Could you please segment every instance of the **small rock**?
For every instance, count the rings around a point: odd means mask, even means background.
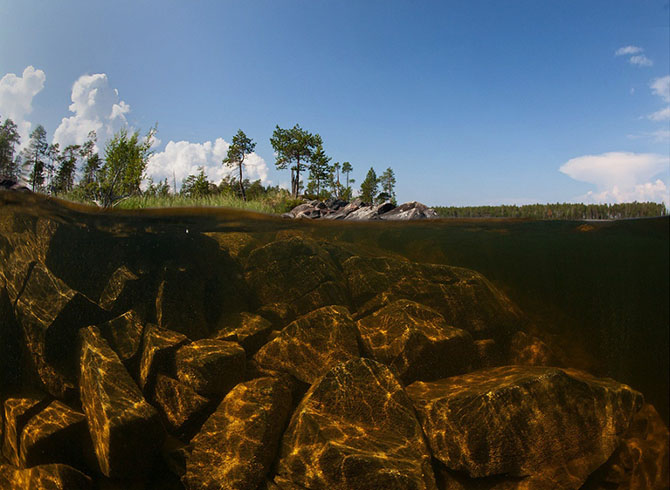
[[[144,327],[144,323],[136,311],[130,310],[121,315],[98,326],[103,336],[110,346],[117,354],[127,367],[134,360],[139,357]]]
[[[179,348],[176,354],[176,373],[179,380],[192,387],[195,391],[204,396],[223,396],[238,383],[244,379],[245,361],[245,350],[235,342],[230,342],[212,339],[203,339]]]
[[[144,335],[143,350],[141,357],[139,377],[139,385],[146,394],[151,394],[157,373],[160,372],[172,375],[176,373],[175,364],[175,352],[182,346],[188,343],[189,339],[180,333],[158,327],[150,324],[146,327]]]
[[[282,330],[276,338],[263,346],[254,356],[254,360],[262,368],[289,373],[302,382],[310,384],[336,364],[359,356],[356,327],[347,308],[339,306],[327,306],[314,311],[297,319]]]
[[[267,340],[268,336],[272,330],[272,323],[261,316],[256,314],[246,312],[242,312],[238,317],[228,323],[230,324],[219,329],[214,338],[221,340],[232,341],[241,344],[245,351],[247,356],[253,355]]]
[[[237,385],[224,399],[191,442],[193,450],[187,462],[187,469],[184,481],[189,489],[256,489],[263,480],[275,456],[280,437],[290,413],[291,405],[291,393],[278,378],[258,378]]]
[[[179,436],[187,436],[192,435],[192,430],[197,428],[206,418],[210,403],[208,399],[200,395],[188,385],[172,378],[159,374],[156,381],[154,398],[156,404],[163,415],[163,420],[168,431]]]
[[[132,307],[133,300],[137,296],[138,288],[138,276],[133,273],[124,265],[115,270],[100,296],[98,303],[103,309],[117,313],[124,311]]]

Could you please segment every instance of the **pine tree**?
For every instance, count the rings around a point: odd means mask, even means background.
[[[15,154],[20,141],[20,137],[16,125],[11,119],[7,118],[0,127],[0,177],[9,177],[20,181],[21,175],[21,160],[20,156]]]
[[[331,172],[331,167],[329,164],[331,158],[326,155],[321,144],[319,145],[313,154],[310,159],[309,172],[310,170],[309,179],[310,183],[315,191],[317,199],[326,196],[322,196],[322,190],[325,190],[325,184],[330,176]]]
[[[360,192],[360,196],[363,202],[370,204],[374,203],[374,200],[377,194],[378,184],[378,180],[375,172],[373,168],[371,167],[367,174],[365,180],[361,183]]]
[[[46,131],[43,126],[39,125],[32,131],[27,147],[23,151],[22,159],[25,166],[30,169],[29,178],[29,185],[33,191],[39,191],[43,190],[45,182],[45,170],[47,151],[49,146],[46,139]]]
[[[243,184],[243,164],[246,156],[254,151],[256,143],[252,139],[248,138],[240,128],[237,133],[233,138],[232,143],[228,149],[227,155],[222,163],[227,166],[238,167],[239,171],[239,182],[241,194],[244,201],[246,201],[246,197],[245,188]]]
[[[277,169],[286,169],[290,163],[295,163],[291,168],[291,191],[294,198],[298,196],[301,186],[300,173],[304,168],[305,164],[311,159],[312,155],[318,146],[322,144],[322,140],[319,134],[312,134],[304,130],[297,124],[292,129],[282,129],[277,125],[270,140],[272,146],[277,155],[275,164]]]
[[[379,182],[381,186],[381,192],[379,196],[379,200],[383,202],[388,200],[392,202],[395,206],[397,204],[395,192],[395,187],[396,181],[395,176],[393,171],[389,166],[379,178]]]

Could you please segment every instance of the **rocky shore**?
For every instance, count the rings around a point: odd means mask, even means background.
[[[33,489],[246,489],[250,490],[345,489],[624,489],[667,488],[669,432],[654,408],[630,387],[558,364],[549,346],[526,330],[524,313],[500,290],[477,271],[456,267],[412,262],[400,257],[375,255],[350,243],[319,240],[300,230],[183,233],[156,223],[124,233],[96,228],[81,215],[44,216],[27,208],[0,206],[0,386],[2,397],[0,488]],[[325,220],[349,206],[320,208],[310,204]],[[428,211],[415,204],[397,212],[410,214]],[[373,214],[378,219],[402,206]]]
[[[407,220],[437,218],[440,217],[434,210],[421,203],[415,201],[406,203],[396,206],[389,201],[376,205],[364,203],[361,199],[357,198],[350,202],[334,199],[323,201],[314,200],[298,205],[282,216],[286,218],[298,218],[340,220]]]

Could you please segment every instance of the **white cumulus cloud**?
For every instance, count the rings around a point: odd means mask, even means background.
[[[650,119],[654,121],[659,121],[670,120],[670,106],[668,106],[647,116]]]
[[[650,85],[653,93],[663,98],[666,102],[670,102],[670,75],[662,77],[652,80],[651,85]]]
[[[25,146],[28,142],[31,124],[26,118],[32,111],[32,99],[43,89],[46,78],[45,74],[41,69],[36,69],[32,66],[27,66],[20,77],[13,73],[5,74],[0,80],[0,115],[3,119],[8,118],[12,119],[17,126],[17,129],[21,138],[21,146]]]
[[[588,201],[605,202],[644,201],[663,201],[668,203],[668,191],[667,184],[658,178],[652,182],[652,178],[669,169],[670,157],[657,154],[641,154],[626,152],[610,152],[598,155],[586,155],[571,159],[560,167],[560,171],[576,180],[596,185],[596,191],[591,191],[581,198]]]
[[[204,167],[209,180],[218,184],[224,177],[236,172],[235,168],[227,167],[222,164],[230,145],[222,138],[218,138],[213,142],[195,143],[187,141],[169,141],[163,151],[155,153],[149,160],[145,174],[156,182],[167,178],[171,187],[175,178],[178,188],[180,188],[182,180],[190,174],[196,174],[200,166]],[[246,156],[244,163],[243,176],[253,181],[259,179],[265,184],[269,184],[268,175],[268,168],[264,159],[255,153]]]
[[[90,130],[96,130],[99,144],[111,138],[116,131],[127,125],[126,115],[130,110],[130,106],[124,101],[120,99],[118,90],[110,87],[107,75],[103,73],[90,75],[83,75],[73,83],[71,97],[72,103],[68,108],[74,115],[63,119],[55,131],[53,140],[62,146],[84,143]]]
[[[640,55],[635,55],[630,57],[629,59],[629,63],[640,66],[651,66],[653,65],[653,61],[645,56],[644,54]]]
[[[642,48],[636,46],[630,45],[619,48],[615,52],[615,56],[630,55],[639,53],[643,51]]]

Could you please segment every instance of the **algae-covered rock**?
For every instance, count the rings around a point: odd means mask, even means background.
[[[251,252],[246,260],[246,280],[262,304],[283,302],[291,304],[298,314],[303,314],[323,306],[348,304],[342,275],[328,254],[312,239],[295,236],[290,238],[274,241]]]
[[[75,392],[77,356],[75,348],[79,329],[98,322],[104,319],[104,312],[88,298],[67,286],[64,282],[57,278],[42,263],[35,263],[30,272],[23,289],[16,303],[17,317],[23,329],[25,347],[39,378],[48,392],[59,398],[65,398],[69,392]]]
[[[370,359],[355,359],[334,367],[313,384],[297,408],[283,437],[277,471],[279,476],[301,487],[313,489],[435,489],[436,485],[431,465],[431,457],[411,401],[388,368]]]
[[[475,360],[475,353],[472,336],[464,330],[448,326],[441,314],[431,308],[409,300],[398,300],[357,322],[363,345],[374,359],[388,366],[405,385],[417,380],[433,380],[467,372]]]
[[[468,331],[475,339],[509,337],[519,326],[519,312],[509,299],[478,272],[464,268],[441,265],[415,263],[395,258],[381,257],[365,257],[353,256],[343,262],[342,266],[354,304],[362,317],[398,299],[408,299],[428,306],[439,312],[449,325]]]
[[[179,348],[176,353],[176,373],[179,380],[188,385],[203,396],[223,396],[238,383],[244,379],[245,361],[245,351],[238,343],[212,339],[203,339]]]
[[[17,469],[4,465],[0,465],[0,488],[16,490],[90,490],[94,489],[92,480],[89,476],[76,469],[64,464],[47,464],[25,469]]]
[[[83,465],[84,451],[87,447],[85,442],[88,435],[85,416],[56,400],[52,402],[43,410],[31,418],[22,431],[20,449],[20,467],[29,467],[46,464],[61,463],[77,467]]]
[[[642,403],[642,395],[628,387],[608,379],[599,379],[577,371],[540,367],[509,366],[482,370],[433,382],[416,382],[406,388],[415,406],[434,456],[450,469],[465,472],[474,478],[503,474],[525,478],[518,488],[538,489],[547,488],[578,488],[592,472],[609,458]]]
[[[262,347],[253,358],[261,368],[288,373],[304,383],[310,384],[336,364],[359,356],[356,327],[347,308],[340,306],[326,306],[301,317],[285,327],[277,337]]]
[[[139,314],[134,310],[130,310],[113,319],[98,325],[101,333],[110,346],[117,354],[122,361],[127,365],[139,357],[143,331],[145,326],[143,321]]]
[[[147,396],[152,393],[153,387],[157,373],[161,372],[169,374],[175,374],[175,354],[178,349],[190,341],[185,335],[150,324],[145,329],[143,340],[143,348],[141,356],[139,376],[139,385]]]
[[[215,338],[221,340],[233,341],[239,343],[244,349],[247,356],[253,355],[267,340],[269,335],[272,330],[272,323],[268,320],[257,314],[242,312],[239,316],[231,320],[217,331]]]
[[[21,435],[25,426],[31,418],[41,411],[47,403],[45,396],[40,394],[31,394],[22,396],[10,397],[4,401],[4,428],[2,452],[5,457],[12,465],[19,466],[20,462],[20,449]]]
[[[117,354],[112,350],[96,327],[90,327],[81,331],[80,379],[81,400],[100,469],[105,476],[122,478],[140,476],[147,474],[161,445],[164,434],[158,414],[154,408],[145,401],[139,389],[123,365]]]
[[[224,399],[191,442],[193,450],[187,461],[187,471],[183,479],[188,489],[256,489],[264,478],[275,456],[279,440],[291,410],[291,395],[289,390],[280,379],[267,377],[256,379],[238,384]]]
[[[179,435],[192,434],[192,430],[201,424],[206,416],[210,403],[208,399],[200,395],[190,386],[175,379],[159,374],[156,381],[154,398],[155,403],[163,415],[166,428],[172,433]]]

